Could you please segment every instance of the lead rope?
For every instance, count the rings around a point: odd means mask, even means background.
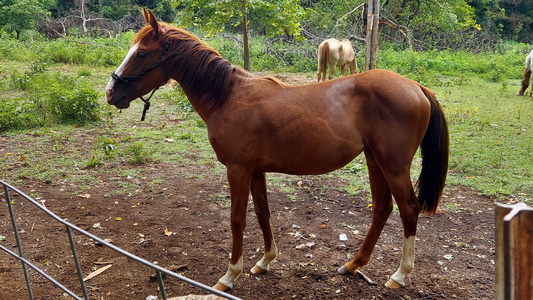
[[[146,114],[150,107],[150,100],[153,95],[154,95],[155,91],[159,89],[159,87],[152,90],[151,93],[147,99],[144,99],[141,95],[139,98],[144,102],[144,106],[141,118],[141,121],[144,121],[145,119]]]

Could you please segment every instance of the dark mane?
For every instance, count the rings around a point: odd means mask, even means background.
[[[231,87],[230,85],[231,73],[236,72],[253,76],[239,67],[233,65],[227,60],[221,57],[219,53],[190,33],[167,23],[159,22],[160,30],[164,34],[160,37],[161,41],[169,42],[169,58],[163,65],[178,69],[179,78],[175,78],[191,97],[197,99],[199,104],[211,110],[222,107],[226,101]],[[150,25],[144,27],[139,31],[134,39],[134,43],[140,41],[144,36],[154,35]]]

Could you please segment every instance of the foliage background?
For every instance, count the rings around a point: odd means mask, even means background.
[[[0,0],[0,33],[2,37],[32,38],[36,31],[50,38],[74,36],[105,36],[116,37],[119,33],[138,29],[142,24],[141,7],[148,7],[163,21],[176,23],[187,28],[201,28],[211,35],[218,32],[242,33],[242,15],[247,14],[249,31],[254,35],[271,37],[280,36],[287,38],[302,37],[312,40],[330,37],[360,39],[364,38],[366,18],[365,0],[346,1],[342,0],[221,0],[212,1],[198,0],[5,0]],[[526,0],[438,0],[381,0],[380,24],[380,38],[382,42],[390,42],[403,48],[428,49],[460,49],[489,50],[501,40],[528,43],[533,39],[533,2]]]

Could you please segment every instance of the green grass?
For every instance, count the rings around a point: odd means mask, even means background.
[[[450,163],[450,170],[448,184],[460,184],[474,187],[487,195],[502,197],[512,196],[531,201],[533,194],[533,166],[531,158],[533,157],[533,98],[515,96],[519,88],[517,80],[511,80],[502,89],[502,83],[474,80],[467,86],[457,86],[442,88],[435,88],[445,109],[450,127],[451,150]]]

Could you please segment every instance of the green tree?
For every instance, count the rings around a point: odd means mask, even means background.
[[[303,10],[296,0],[258,0],[254,1],[240,0],[176,0],[175,3],[178,9],[178,17],[177,21],[180,26],[186,27],[195,26],[207,31],[211,35],[227,30],[240,27],[242,29],[244,42],[244,55],[245,69],[250,69],[249,62],[248,26],[251,26],[259,31],[263,32],[269,37],[287,34],[293,36],[300,36],[300,21],[303,17]]]
[[[429,44],[437,42],[444,35],[453,35],[462,30],[476,27],[475,9],[468,4],[466,0],[441,0],[437,1],[431,0],[385,0],[382,4],[382,16],[385,22],[388,27],[383,26],[384,30],[393,38],[403,28],[403,35],[409,38],[414,36],[415,40],[423,41]]]
[[[87,0],[89,3],[89,10],[100,14],[105,17],[115,21],[120,19],[127,15],[136,16],[140,16],[141,7],[145,7],[153,11],[155,15],[157,15],[160,20],[167,22],[173,22],[176,16],[176,10],[173,4],[173,0],[90,0],[92,1]]]
[[[504,38],[510,39],[521,42],[531,43],[533,39],[533,1],[529,0],[502,0],[498,2],[500,7],[505,13],[505,18],[500,19],[499,26],[503,29],[502,34]]]
[[[363,12],[364,8],[363,5],[367,3],[367,0],[357,0],[353,1],[339,0],[325,0],[321,1],[307,0],[299,0],[300,4],[305,10],[305,18],[302,22],[302,26],[305,30],[306,35],[310,37],[323,39],[329,37],[334,37],[340,39],[351,37],[364,41],[365,30],[363,22],[364,21]]]
[[[174,0],[136,0],[135,2],[141,7],[146,7],[154,12],[155,15],[162,20],[166,22],[172,22],[176,19],[177,11],[174,5]]]
[[[15,32],[18,40],[22,31],[35,28],[36,23],[40,21],[45,16],[50,14],[49,10],[56,4],[55,0],[0,0],[0,27],[4,29],[7,32]]]

